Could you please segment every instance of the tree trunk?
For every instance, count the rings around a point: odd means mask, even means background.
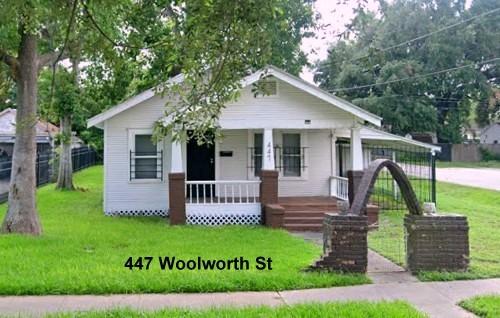
[[[19,66],[16,74],[17,94],[16,136],[13,154],[7,214],[1,228],[1,232],[10,232],[40,235],[42,230],[36,207],[36,126],[37,119],[37,77],[38,73],[37,56],[37,35],[27,33],[21,30],[21,40],[18,55]]]
[[[72,113],[65,113],[60,120],[60,127],[63,138],[61,140],[59,163],[58,176],[56,188],[66,190],[74,190],[73,178],[72,153],[71,145],[72,143]],[[73,80],[76,87],[78,87],[79,81],[80,45],[75,45],[71,59],[73,71]]]
[[[73,171],[72,162],[71,135],[72,122],[71,119],[71,114],[66,114],[60,119],[61,132],[63,136],[61,139],[59,162],[58,176],[56,188],[59,189],[70,190],[74,190],[72,175]]]

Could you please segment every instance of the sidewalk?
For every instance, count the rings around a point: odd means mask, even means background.
[[[200,294],[155,294],[94,296],[90,295],[74,296],[16,296],[0,297],[0,314],[17,314],[39,316],[48,313],[60,311],[91,310],[101,310],[119,307],[127,307],[145,310],[155,310],[168,307],[199,308],[226,306],[237,306],[266,305],[270,306],[287,305],[308,302],[363,300],[377,301],[382,300],[406,300],[417,308],[433,317],[475,317],[455,304],[467,298],[482,294],[500,293],[500,279],[479,280],[444,282],[419,282],[391,283],[317,289],[276,292],[243,292]]]

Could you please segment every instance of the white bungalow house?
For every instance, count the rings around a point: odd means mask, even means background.
[[[261,218],[261,206],[259,202],[260,169],[279,170],[278,196],[287,203],[305,201],[309,198],[326,198],[322,205],[327,209],[332,209],[337,198],[345,200],[347,196],[347,179],[338,175],[339,163],[335,143],[342,138],[349,141],[352,145],[348,159],[348,169],[361,170],[370,159],[362,150],[363,142],[402,143],[437,151],[436,147],[384,132],[373,128],[381,125],[381,118],[353,104],[272,66],[243,78],[243,86],[239,99],[225,106],[221,114],[219,122],[224,137],[213,144],[199,146],[196,142],[180,143],[171,143],[168,137],[162,143],[152,144],[151,137],[153,124],[164,116],[165,100],[153,90],[148,90],[129,99],[90,119],[87,125],[104,129],[104,212],[109,215],[167,215],[169,211],[169,188],[168,173],[186,172],[186,215],[188,224],[224,224],[228,223],[257,224]],[[271,90],[270,96],[254,96],[251,85],[262,79],[264,74]],[[170,80],[183,81],[181,74]]]

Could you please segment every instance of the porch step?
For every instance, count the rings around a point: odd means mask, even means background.
[[[328,212],[333,212],[337,211],[337,205],[334,203],[280,203],[280,204],[285,210],[286,211],[291,211],[289,212],[296,211],[305,211]]]
[[[287,224],[314,224],[318,225],[318,224],[322,225],[324,217],[323,216],[315,217],[305,216],[307,217],[292,217],[285,214],[284,219],[284,223]]]
[[[294,211],[286,210],[285,208],[285,213],[284,217],[287,218],[287,217],[291,217],[296,218],[294,217],[301,218],[313,218],[317,217],[324,218],[325,214],[330,212],[326,211]],[[332,212],[336,214],[336,211]]]
[[[284,228],[290,231],[311,231],[318,232],[322,231],[322,224],[300,224],[302,223],[296,224],[289,224],[285,223],[284,226]]]

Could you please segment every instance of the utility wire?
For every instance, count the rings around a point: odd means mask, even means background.
[[[463,24],[477,19],[500,11],[500,8],[496,8],[482,13],[480,14],[463,20],[446,26],[437,30],[424,34],[420,35],[416,37],[399,43],[385,48],[375,48],[376,51],[380,52],[384,52],[406,45],[419,40],[424,39],[438,33],[443,32]],[[365,55],[355,58],[349,60],[346,62],[352,62],[369,57],[371,54],[365,54]],[[325,62],[321,65],[327,65],[332,64],[329,62]]]
[[[413,79],[417,79],[436,75],[446,73],[464,68],[473,67],[478,65],[482,65],[500,60],[500,58],[496,57],[491,59],[480,62],[476,62],[469,64],[455,67],[437,71],[409,77],[399,79],[391,80],[383,82],[357,86],[339,88],[329,91],[332,93],[344,91],[348,91],[366,88],[394,83],[408,80]]]

